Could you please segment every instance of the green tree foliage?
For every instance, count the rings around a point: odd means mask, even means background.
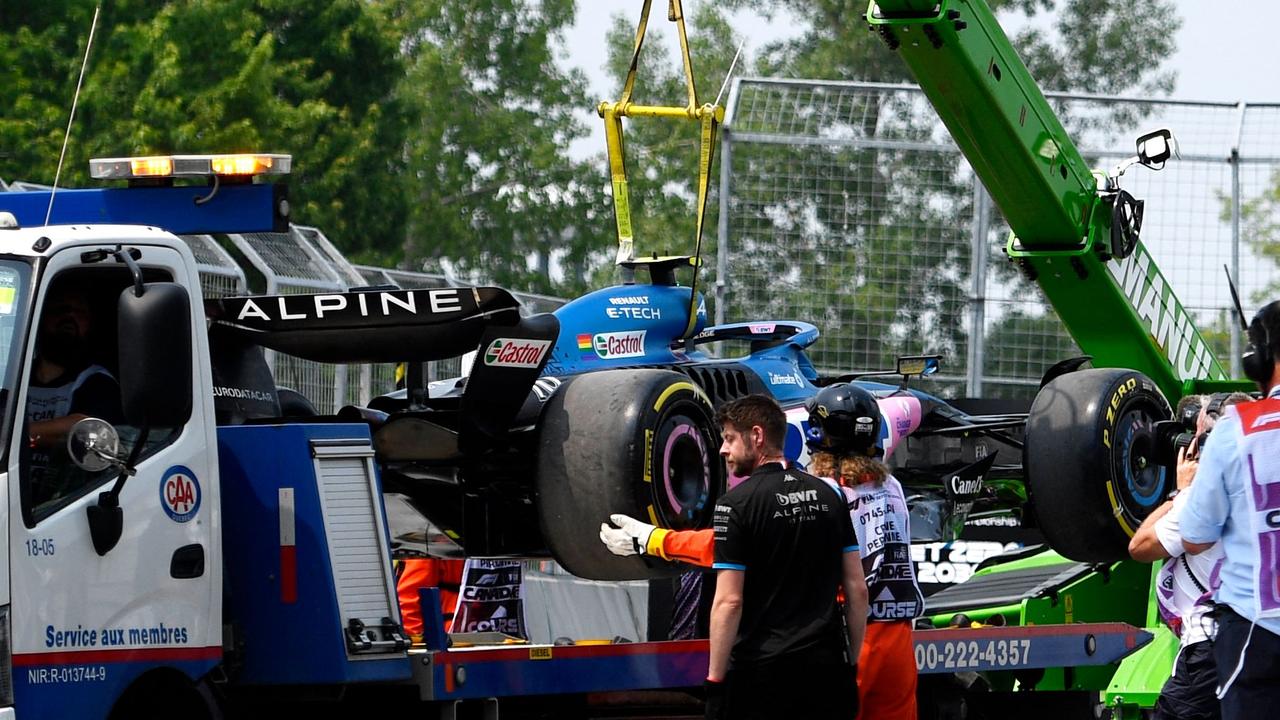
[[[609,242],[609,219],[602,189],[604,180],[594,166],[572,162],[567,153],[568,145],[587,131],[575,113],[589,106],[582,72],[568,69],[556,49],[574,18],[573,0],[482,0],[467,2],[395,2],[393,14],[405,40],[408,71],[397,93],[414,119],[406,149],[412,204],[406,247],[411,259],[446,262],[462,274],[526,290],[571,293],[583,290],[592,267],[601,263]]]
[[[886,148],[736,144],[733,160],[733,210],[735,221],[752,229],[731,226],[729,319],[791,316],[819,323],[825,336],[814,352],[815,363],[829,370],[886,367],[897,353],[925,351],[944,353],[951,368],[962,367],[968,341],[963,324],[969,290],[972,179],[956,154]],[[1003,19],[1032,19],[1012,38],[1043,87],[1053,90],[1160,93],[1172,87],[1172,75],[1161,70],[1161,61],[1171,53],[1178,22],[1173,4],[1166,0],[1134,9],[1090,0],[1004,0],[990,3]],[[865,27],[866,3],[855,0],[734,0],[728,8],[753,10],[801,28],[796,37],[764,47],[753,62],[755,75],[889,82],[911,81],[903,62]],[[813,116],[790,118],[792,133],[800,124],[830,136],[870,140],[935,141],[937,120],[896,95],[866,93],[851,107],[808,106]],[[649,223],[660,226],[690,216],[686,193],[647,193],[668,204],[651,203]],[[709,50],[715,59],[732,53],[731,31],[718,29],[719,13],[699,14],[692,21],[693,37],[720,37]],[[1122,110],[1063,118],[1073,133],[1098,133],[1129,119]],[[669,188],[686,176],[661,166],[645,178],[651,188]],[[1041,354],[1024,357],[1028,376],[1059,358],[1046,346]],[[1015,286],[1014,297],[1035,293],[1015,272],[998,274],[995,281]],[[610,37],[615,59],[629,51],[630,36],[621,24]],[[660,146],[661,138],[638,137],[630,152],[643,155]],[[1003,367],[999,347],[988,346],[989,367]],[[738,126],[732,132],[768,132],[770,128]],[[992,335],[1000,338],[1005,319],[996,317]],[[622,66],[615,60],[613,73],[620,82]],[[1009,316],[1007,323],[1022,325],[1025,318]]]
[[[1127,5],[1097,0],[989,0],[988,4],[1003,21],[1032,19],[1010,38],[1030,70],[1045,90],[1099,92],[1109,94],[1169,92],[1174,84],[1174,73],[1161,70],[1161,63],[1174,51],[1174,35],[1181,24],[1174,3],[1169,0]],[[764,75],[892,82],[912,81],[904,63],[884,48],[878,36],[867,31],[865,16],[868,4],[859,0],[731,0],[730,7],[751,8],[772,18],[795,18],[804,31],[792,39],[771,44],[762,51],[757,70]],[[1045,31],[1046,20],[1052,31]]]
[[[392,91],[402,73],[398,37],[388,29],[376,5],[356,0],[194,0],[164,3],[122,0],[104,7],[63,172],[63,184],[85,184],[89,157],[181,152],[277,151],[295,154],[292,201],[296,220],[320,226],[345,249],[361,259],[394,255],[404,228],[407,204],[403,194],[383,190],[401,173],[406,119]],[[0,176],[52,183],[94,2],[67,0],[33,3],[6,0],[0,8],[0,55],[9,69],[9,79],[0,90],[0,143],[8,154],[0,158]]]
[[[1241,235],[1260,256],[1280,265],[1280,168],[1272,171],[1270,179],[1261,193],[1241,203]],[[1268,302],[1280,294],[1280,280],[1273,280],[1253,296],[1252,301],[1259,303]],[[1225,196],[1220,199],[1223,205],[1222,220],[1227,221],[1231,220],[1232,206],[1230,198]]]

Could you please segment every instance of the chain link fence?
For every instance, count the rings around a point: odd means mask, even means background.
[[[950,396],[1030,397],[1050,364],[1080,353],[1037,286],[1024,280],[1004,258],[1008,227],[918,87],[869,83],[741,78],[734,81],[728,103],[722,150],[715,315],[717,322],[790,318],[813,321],[824,333],[812,353],[816,366],[828,373],[889,368],[898,354],[939,353],[946,358],[935,391]],[[1109,168],[1133,153],[1133,140],[1145,130],[1170,126],[1178,138],[1182,155],[1157,174],[1138,167],[1123,178],[1124,187],[1147,203],[1143,241],[1225,364],[1238,364],[1240,340],[1223,268],[1228,266],[1240,285],[1247,313],[1280,291],[1272,282],[1277,268],[1262,241],[1280,239],[1280,104],[1200,103],[1051,93],[1048,97],[1084,156],[1098,168]]]

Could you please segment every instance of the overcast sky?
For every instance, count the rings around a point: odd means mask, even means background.
[[[1233,101],[1280,103],[1280,55],[1274,27],[1268,22],[1276,3],[1266,0],[1185,0],[1176,3],[1184,21],[1177,39],[1177,52],[1167,65],[1179,73],[1174,98],[1190,100]],[[567,39],[571,62],[586,71],[592,83],[592,101],[613,99],[611,85],[602,69],[606,57],[605,38],[613,14],[623,12],[630,18],[638,18],[640,0],[584,0],[578,4],[577,22]],[[789,25],[786,21],[767,22],[751,13],[738,13],[734,26],[745,36],[747,53],[787,34]],[[666,2],[655,0],[649,33],[669,40],[675,33],[665,18]],[[578,144],[574,151],[589,153],[602,149],[602,132],[598,131],[599,120],[591,113],[590,122],[596,137]],[[692,15],[696,3],[708,0],[685,0],[686,13]],[[719,88],[699,91],[710,93]]]

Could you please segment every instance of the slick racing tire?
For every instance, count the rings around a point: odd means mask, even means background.
[[[724,474],[712,407],[705,393],[684,374],[662,369],[620,369],[587,373],[567,378],[545,407],[542,415],[536,481],[539,520],[543,536],[556,560],[575,576],[601,580],[639,579],[672,574],[678,567],[656,558],[614,556],[599,540],[599,527],[614,513],[622,513],[659,526],[678,529],[702,529],[710,526],[715,502],[724,489]]]
[[[1044,534],[1051,547],[1065,557],[1082,562],[1111,562],[1128,558],[1128,544],[1142,520],[1158,506],[1175,483],[1171,473],[1159,463],[1154,425],[1172,415],[1167,401],[1151,381],[1139,372],[1121,369],[1090,369],[1059,376],[1039,391],[1030,410],[1025,435],[1025,464],[1031,501]]]

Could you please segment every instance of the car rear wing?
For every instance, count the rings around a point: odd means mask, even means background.
[[[515,326],[520,323],[519,302],[506,290],[493,287],[454,287],[410,290],[371,289],[332,293],[214,298],[205,301],[206,314],[214,324],[237,335],[241,340],[309,360],[334,363],[380,363],[442,360],[478,349],[484,331],[491,326]]]
[[[786,343],[790,343],[802,348],[812,345],[819,337],[819,330],[812,324],[796,321],[757,322],[733,323],[709,327],[685,341],[677,341],[672,345],[686,349],[693,349],[696,345],[713,342],[728,341],[746,341],[751,343],[751,353]]]
[[[492,287],[457,287],[410,290],[367,289],[336,293],[219,298],[205,301],[206,313],[213,323],[211,332],[226,333],[238,340],[317,362],[338,363],[416,363],[450,358],[478,350],[461,403],[458,428],[447,428],[415,416],[380,431],[379,448],[417,459],[447,459],[460,452],[481,452],[503,438],[550,357],[561,326],[552,313],[521,317],[517,300],[506,290]]]

